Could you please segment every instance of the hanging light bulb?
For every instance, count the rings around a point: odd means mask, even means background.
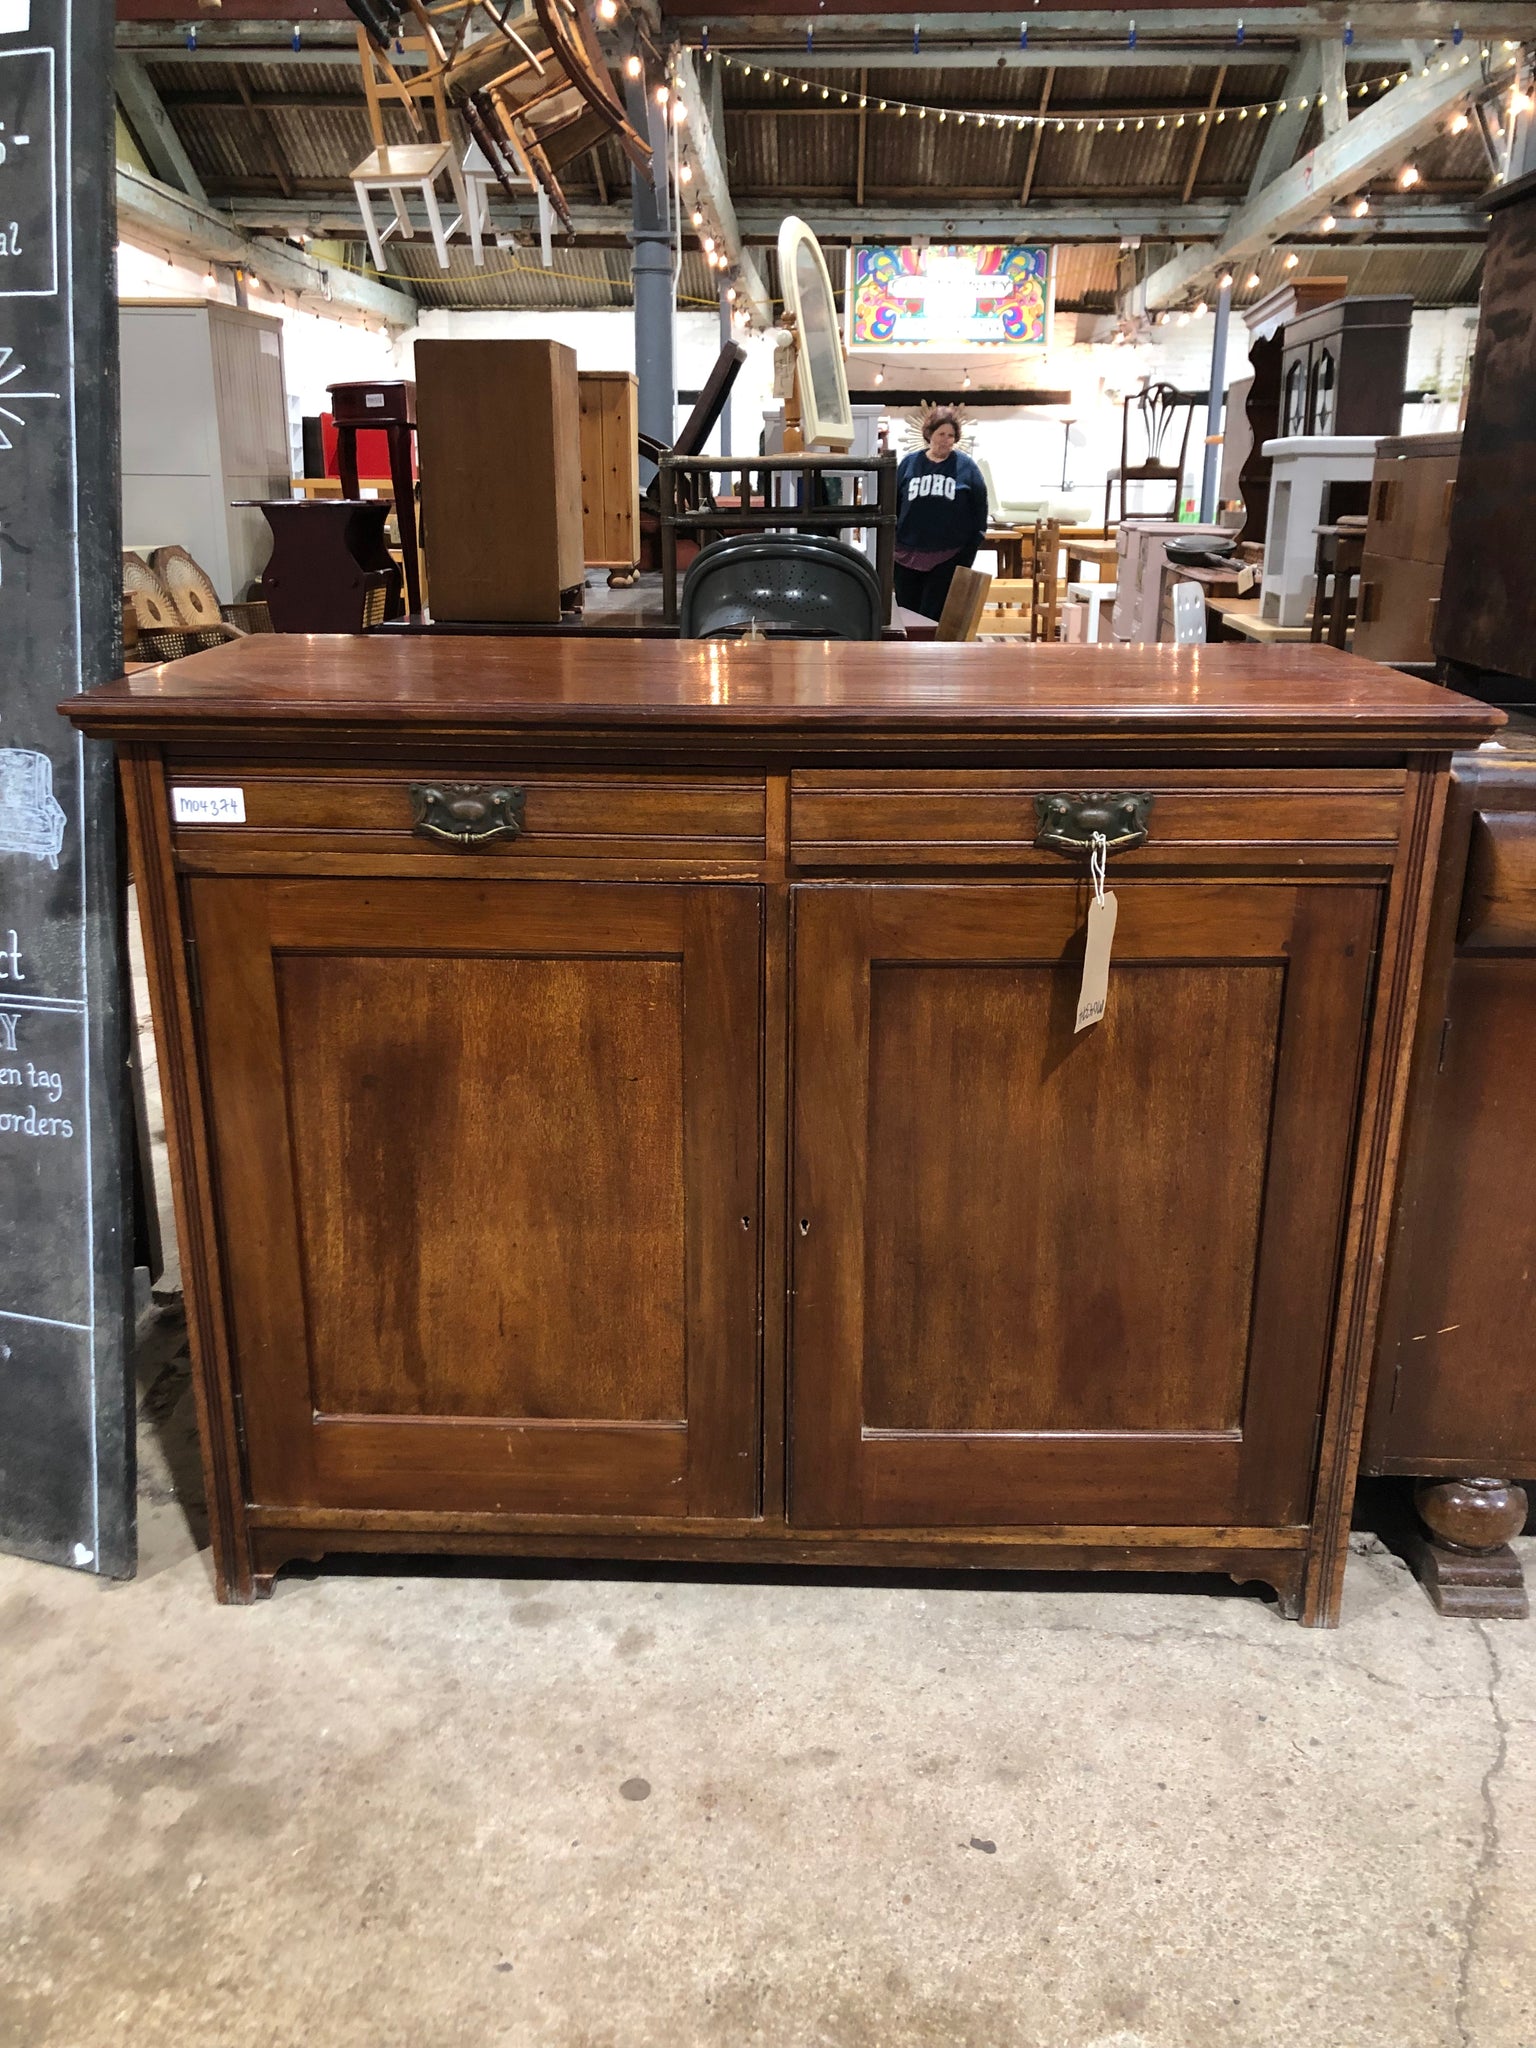
[[[1409,189],[1420,182],[1420,172],[1414,164],[1410,163],[1402,168],[1398,175],[1399,186],[1404,189]]]
[[[617,0],[598,0],[597,12],[600,19],[606,23],[611,23],[617,16]]]
[[[703,222],[703,217],[702,212],[696,209],[691,213],[691,225],[696,228],[702,226]]]
[[[1457,113],[1450,123],[1449,132],[1454,135],[1462,134],[1468,130],[1470,124],[1468,114],[1464,110]]]
[[[714,239],[708,235],[704,235],[701,239],[705,252],[712,255],[715,250],[716,245]]]
[[[1358,219],[1366,217],[1370,210],[1369,200],[1362,195],[1354,204],[1352,210],[1353,216]]]
[[[1512,91],[1510,101],[1510,109],[1511,115],[1518,115],[1529,111],[1533,104],[1532,96],[1521,88],[1517,87]]]
[[[1225,290],[1230,290],[1234,282],[1233,275],[1229,272],[1224,272],[1218,280],[1219,288]]]
[[[655,102],[660,107],[665,108],[668,103],[670,96],[669,88],[664,84],[658,84],[654,93]]]
[[[1261,282],[1259,274],[1256,270],[1250,272],[1244,282],[1244,288],[1251,290],[1257,288]]]
[[[631,53],[626,59],[624,65],[626,76],[633,80],[641,77],[643,68],[642,62],[638,54]]]
[[[680,167],[679,175],[680,182],[684,184],[691,184],[693,177],[693,172],[691,164],[685,163]]]
[[[877,386],[883,384],[884,378],[884,373],[883,368],[877,368],[875,372],[873,381]]]
[[[1284,261],[1284,269],[1291,270],[1298,266],[1299,258],[1296,252],[1292,251],[1287,254]]]
[[[672,105],[672,118],[675,126],[681,126],[685,124],[687,119],[687,110],[682,98],[677,98]]]
[[[1337,225],[1336,217],[1330,213],[1325,215],[1319,223],[1320,231],[1325,234],[1332,232]]]
[[[1206,315],[1208,311],[1208,306],[1206,301],[1202,298],[1196,304],[1193,310],[1195,317],[1202,317]]]

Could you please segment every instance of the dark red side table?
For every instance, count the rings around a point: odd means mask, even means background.
[[[343,495],[350,500],[358,498],[357,431],[377,428],[385,433],[390,457],[390,473],[399,533],[409,616],[421,613],[421,599],[411,437],[415,430],[415,387],[413,381],[345,382],[329,386],[337,439],[337,459]]]

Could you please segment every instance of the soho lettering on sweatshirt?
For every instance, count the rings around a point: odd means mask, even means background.
[[[944,557],[973,553],[982,542],[988,522],[988,502],[985,480],[975,461],[956,449],[941,464],[930,461],[926,452],[918,450],[904,458],[899,467],[897,483],[898,515],[896,542],[898,557],[908,554]]]

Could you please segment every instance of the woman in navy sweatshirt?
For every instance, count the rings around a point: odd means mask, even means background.
[[[956,412],[941,407],[928,415],[921,428],[925,447],[906,456],[899,466],[897,482],[898,517],[894,576],[896,601],[904,608],[934,619],[940,617],[957,565],[970,566],[984,538],[989,519],[986,483],[976,463],[957,448],[960,426]]]

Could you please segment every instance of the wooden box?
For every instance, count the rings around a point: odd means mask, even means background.
[[[538,340],[421,340],[415,350],[417,427],[424,548],[429,562],[433,614],[440,621],[558,623],[563,594],[580,590],[584,578],[578,384],[575,351],[557,343]]]
[[[625,372],[580,372],[579,377],[580,437],[584,557],[587,566],[626,572],[634,571],[640,559],[638,418],[637,379]]]
[[[427,635],[329,640],[257,636],[70,700],[70,718],[125,745],[126,781],[172,1141],[220,1591],[247,1600],[291,1557],[388,1548],[811,1564],[1213,1572],[1272,1584],[1288,1614],[1336,1619],[1427,903],[1450,753],[1496,728],[1499,712],[1327,648],[722,643]],[[1106,831],[1119,913],[1103,1021],[1074,1032],[1092,833]],[[244,792],[238,823],[177,822],[175,792],[211,784]]]
[[[1433,634],[1439,602],[1449,520],[1460,449],[1460,433],[1386,438],[1381,444],[1373,470],[1368,519],[1361,569],[1354,651],[1375,661],[1433,661]]]

